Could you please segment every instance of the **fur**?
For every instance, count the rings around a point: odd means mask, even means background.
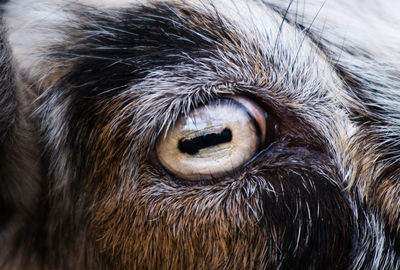
[[[30,238],[37,225],[36,218],[38,208],[40,187],[39,176],[42,165],[38,161],[39,151],[36,138],[33,133],[32,127],[29,122],[29,106],[24,102],[26,94],[21,91],[20,84],[15,76],[5,31],[1,26],[0,33],[0,191],[0,210],[1,214],[0,229],[0,243],[2,251],[0,253],[0,265],[9,269],[18,269],[21,265],[19,264],[26,251],[31,254],[31,247],[29,243],[25,245],[25,238]],[[11,257],[14,263],[7,264]]]
[[[33,215],[33,221],[25,217],[18,224],[31,228],[22,234],[0,226],[10,252],[0,251],[0,266],[6,269],[318,269],[400,269],[400,263],[400,120],[400,21],[396,13],[397,1],[274,1],[196,1],[90,1],[12,0],[2,6],[15,68],[7,55],[1,73],[3,80],[1,90],[7,93],[0,102],[11,110],[1,111],[2,130],[9,130],[13,115],[21,115],[38,130],[40,142],[36,143],[33,135],[16,137],[21,144],[40,146],[43,170],[39,189],[34,171],[24,170],[29,176],[11,177],[9,172],[2,171],[2,200],[11,194],[13,199],[3,205],[13,205],[8,212],[15,214],[14,205]],[[155,156],[155,142],[166,131],[172,128],[179,117],[208,102],[228,95],[243,95],[255,100],[271,115],[277,125],[273,142],[248,163],[224,177],[196,182],[180,179],[164,170]],[[26,103],[33,116],[18,113],[16,99]],[[18,146],[10,145],[10,152],[2,155],[28,157],[29,153],[15,153]],[[39,171],[42,165],[23,161],[17,163]],[[26,187],[29,196],[21,195],[18,186]],[[6,222],[12,222],[12,217],[5,216]],[[11,173],[22,172],[12,168]]]

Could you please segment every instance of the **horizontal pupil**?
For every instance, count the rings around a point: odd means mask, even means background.
[[[232,139],[232,133],[230,129],[226,128],[220,133],[211,133],[204,135],[185,140],[180,140],[178,144],[178,148],[182,153],[186,153],[191,155],[195,155],[196,154],[202,149],[211,147],[224,143],[230,142]]]

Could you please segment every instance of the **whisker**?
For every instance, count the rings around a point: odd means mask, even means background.
[[[291,0],[288,5],[282,18],[279,28],[278,32],[273,49],[273,55],[275,54],[276,48],[282,32],[283,25],[286,20],[289,10],[291,6],[294,1],[295,0]]]
[[[345,42],[347,41],[347,33],[345,33],[343,37],[343,38],[339,52],[339,54],[335,62],[334,66],[338,66],[339,63],[343,53],[344,49]]]
[[[308,35],[306,34],[308,34],[310,30],[320,13],[322,9],[325,5],[327,1],[328,0],[324,0],[324,1],[319,9],[308,27],[303,32],[303,37],[301,41],[292,64],[292,66],[290,70],[292,70],[294,65],[295,64],[301,49],[304,43],[305,39]]]

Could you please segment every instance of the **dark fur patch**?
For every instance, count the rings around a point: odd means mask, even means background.
[[[38,183],[38,177],[40,169],[40,163],[35,161],[38,154],[36,136],[33,136],[31,125],[27,123],[27,109],[25,105],[24,95],[20,90],[16,79],[6,36],[0,17],[0,22],[1,26],[0,33],[0,214],[0,244],[1,248],[0,257],[0,268],[10,267],[25,267],[23,256],[30,256],[31,252],[29,239],[31,235],[37,227],[34,217],[37,211],[39,190]],[[13,264],[9,265],[9,261],[13,261]]]

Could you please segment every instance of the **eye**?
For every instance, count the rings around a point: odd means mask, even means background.
[[[266,139],[266,112],[259,106],[249,99],[242,97],[232,97],[219,99],[191,111],[187,117],[182,116],[167,134],[163,133],[157,141],[156,150],[158,159],[165,168],[173,174],[181,178],[189,180],[205,180],[223,176],[247,162],[264,146]]]

